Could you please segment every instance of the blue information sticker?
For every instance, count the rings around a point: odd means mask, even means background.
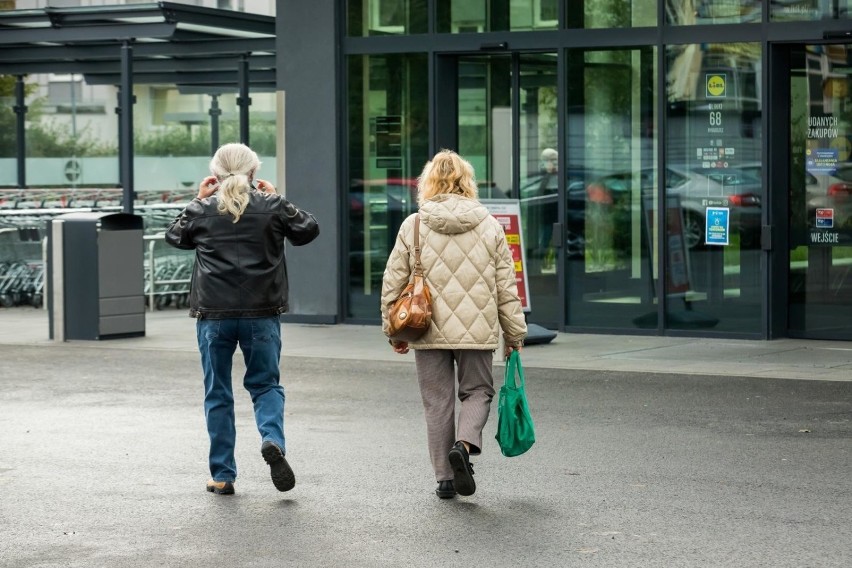
[[[834,148],[820,148],[816,149],[810,149],[806,150],[806,170],[813,175],[831,175],[835,173],[837,169],[838,159],[838,150]]]
[[[707,245],[729,245],[729,224],[730,216],[728,207],[706,207],[706,220],[705,241]]]

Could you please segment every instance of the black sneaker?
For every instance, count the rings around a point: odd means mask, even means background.
[[[448,459],[453,470],[454,474],[454,488],[459,495],[468,496],[475,494],[476,486],[473,476],[474,472],[472,466],[469,461],[469,455],[462,442],[456,442],[448,455]]]
[[[453,498],[456,494],[456,492],[452,480],[444,480],[438,482],[438,486],[435,491],[437,496],[442,499],[446,499]]]
[[[264,459],[270,467],[271,478],[276,489],[283,492],[292,489],[295,485],[295,476],[287,461],[283,452],[279,446],[271,441],[265,441],[262,445],[261,452]]]

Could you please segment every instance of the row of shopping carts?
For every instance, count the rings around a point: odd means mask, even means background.
[[[151,309],[161,310],[171,307],[180,309],[189,308],[189,288],[194,262],[194,252],[177,250],[165,244],[162,235],[150,235],[145,237],[147,247],[144,264],[146,305]]]
[[[0,188],[0,210],[43,209],[98,208],[109,207],[121,207],[123,203],[123,190],[119,188],[87,188],[73,187],[71,188]],[[197,192],[193,189],[177,188],[176,189],[152,191],[137,191],[134,205],[173,204],[185,204],[193,198]]]
[[[28,305],[38,308],[42,307],[44,300],[44,266],[42,262],[32,262],[17,261],[0,263],[0,306],[5,307]]]
[[[45,300],[45,272],[46,234],[49,220],[63,212],[52,209],[33,209],[4,212],[0,211],[0,307],[26,306],[43,307]],[[181,209],[162,205],[140,207],[134,211],[142,217],[145,229],[144,274],[144,291],[146,304],[149,309],[186,308],[188,304],[190,278],[194,263],[194,252],[175,249],[165,244],[163,232]]]
[[[43,231],[33,218],[24,218],[14,224],[0,223],[0,306],[7,307],[23,305],[42,306],[44,301],[44,291],[45,269],[42,257],[42,243]]]

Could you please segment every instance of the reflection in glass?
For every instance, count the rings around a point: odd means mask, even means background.
[[[789,21],[807,21],[833,19],[844,19],[850,16],[848,0],[834,1],[830,2],[823,0],[772,0],[770,6],[770,20],[774,22]]]
[[[700,328],[759,334],[761,327],[760,238],[763,189],[761,174],[761,98],[759,93],[761,52],[760,44],[735,43],[670,46],[667,52],[668,86],[665,208],[666,212],[667,326],[674,329],[693,329]]]
[[[852,105],[849,100],[852,51],[848,45],[809,45],[795,47],[791,52],[790,163],[790,229],[789,330],[791,335],[830,339],[852,339],[852,231]]]
[[[356,37],[391,35],[401,35],[426,33],[428,24],[427,11],[427,0],[347,0],[346,4],[347,14],[347,25],[348,35]]]
[[[520,183],[519,194],[524,235],[525,258],[531,310],[529,321],[548,327],[557,327],[561,295],[558,285],[557,270],[557,249],[552,239],[553,225],[559,221],[559,181],[557,96],[557,58],[555,54],[521,55],[519,64],[520,134],[519,146],[520,160]]]
[[[484,187],[492,186],[501,189],[503,198],[512,185],[511,73],[511,57],[507,55],[459,57],[458,65],[458,152],[468,160],[475,170],[481,193]]]
[[[630,50],[568,50],[567,139],[564,242],[562,250],[567,262],[568,325],[601,328],[630,328],[656,325],[656,292],[653,279],[657,245],[654,236],[654,212],[656,208],[656,151],[654,86],[656,74],[654,48],[647,47]]]
[[[346,196],[348,207],[348,317],[375,319],[384,267],[402,221],[416,209],[416,179],[428,159],[428,69],[426,56],[419,54],[398,55],[350,56],[348,60],[349,187]]]
[[[567,3],[567,27],[572,28],[599,29],[644,27],[655,26],[657,21],[657,5],[656,0],[574,0]]]
[[[666,12],[667,22],[671,25],[697,25],[760,22],[762,13],[761,0],[666,0]]]
[[[520,141],[514,142],[512,109],[513,57],[509,55],[486,55],[466,56],[458,58],[458,150],[475,167],[481,199],[520,198],[524,253],[530,311],[529,321],[548,327],[558,327],[561,294],[558,289],[556,248],[552,242],[552,224],[558,221],[559,207],[558,197],[559,183],[557,143],[557,58],[555,54],[520,54],[516,58],[519,80],[519,115]],[[518,153],[520,157],[519,187],[514,183],[513,158]]]
[[[438,31],[444,33],[462,33],[500,31],[521,31],[554,29],[558,27],[558,0],[448,0],[437,2]]]

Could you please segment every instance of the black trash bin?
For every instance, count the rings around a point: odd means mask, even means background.
[[[47,280],[50,338],[58,340],[94,340],[145,335],[144,272],[143,261],[144,247],[142,218],[133,214],[102,212],[80,212],[61,215],[48,222]]]

